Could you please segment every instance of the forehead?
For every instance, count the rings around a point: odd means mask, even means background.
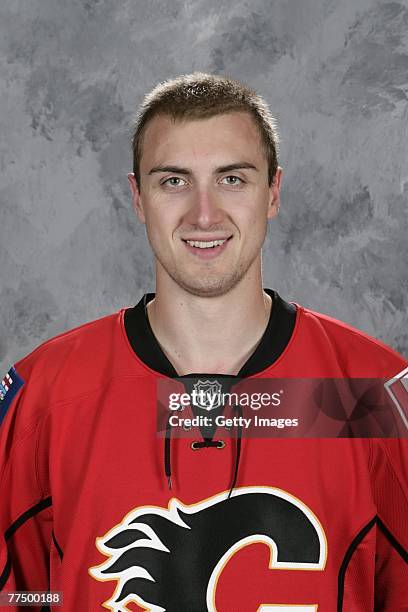
[[[198,158],[202,164],[205,160],[225,162],[226,158],[249,159],[259,160],[265,157],[264,149],[262,145],[259,129],[251,115],[245,112],[233,112],[202,119],[175,120],[168,116],[160,115],[151,120],[146,127],[142,144],[141,166],[145,169],[147,165],[166,162],[178,162],[184,160],[192,163]]]

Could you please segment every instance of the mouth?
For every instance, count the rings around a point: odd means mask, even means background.
[[[182,240],[189,252],[197,256],[202,259],[211,259],[217,256],[224,251],[228,243],[232,239],[232,235],[228,237],[215,239],[211,240],[198,240],[182,239]]]

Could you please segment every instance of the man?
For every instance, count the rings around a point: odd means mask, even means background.
[[[388,347],[338,321],[285,301],[274,291],[262,288],[261,251],[268,223],[278,212],[281,171],[277,162],[277,129],[266,105],[253,91],[230,79],[196,73],[163,83],[147,96],[139,114],[133,140],[134,172],[129,177],[135,211],[146,229],[156,262],[156,293],[146,295],[134,306],[51,339],[13,367],[5,379],[0,434],[1,468],[1,500],[0,589],[63,591],[63,610],[143,610],[177,612],[278,610],[283,611],[402,611],[408,607],[407,560],[408,545],[406,448],[404,439],[241,438],[240,425],[229,436],[227,430],[190,426],[187,437],[177,437],[168,417],[165,439],[157,435],[156,393],[172,381],[182,389],[191,389],[191,379],[207,384],[238,379],[258,383],[264,379],[377,378],[391,379],[407,368],[407,361]]]

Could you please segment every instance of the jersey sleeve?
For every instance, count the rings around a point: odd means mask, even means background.
[[[38,452],[47,419],[46,411],[41,411],[38,405],[38,394],[31,391],[31,385],[25,375],[12,368],[3,380],[1,389],[0,412],[1,417],[0,430],[0,593],[19,591],[49,591],[49,560],[52,535],[52,500],[45,484],[44,466],[39,463]],[[21,606],[17,605],[7,605],[7,610],[45,610],[49,608],[38,606]]]
[[[408,439],[390,439],[374,440],[372,462],[372,477],[374,497],[377,509],[376,566],[375,609],[379,612],[402,612],[408,609]]]

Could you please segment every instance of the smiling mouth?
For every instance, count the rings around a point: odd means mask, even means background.
[[[231,236],[227,238],[218,239],[209,241],[195,240],[182,239],[185,243],[192,247],[200,249],[212,249],[221,246],[233,237]]]
[[[188,252],[202,262],[209,262],[218,258],[226,249],[229,241],[234,237],[232,236],[208,240],[200,240],[182,239]]]

